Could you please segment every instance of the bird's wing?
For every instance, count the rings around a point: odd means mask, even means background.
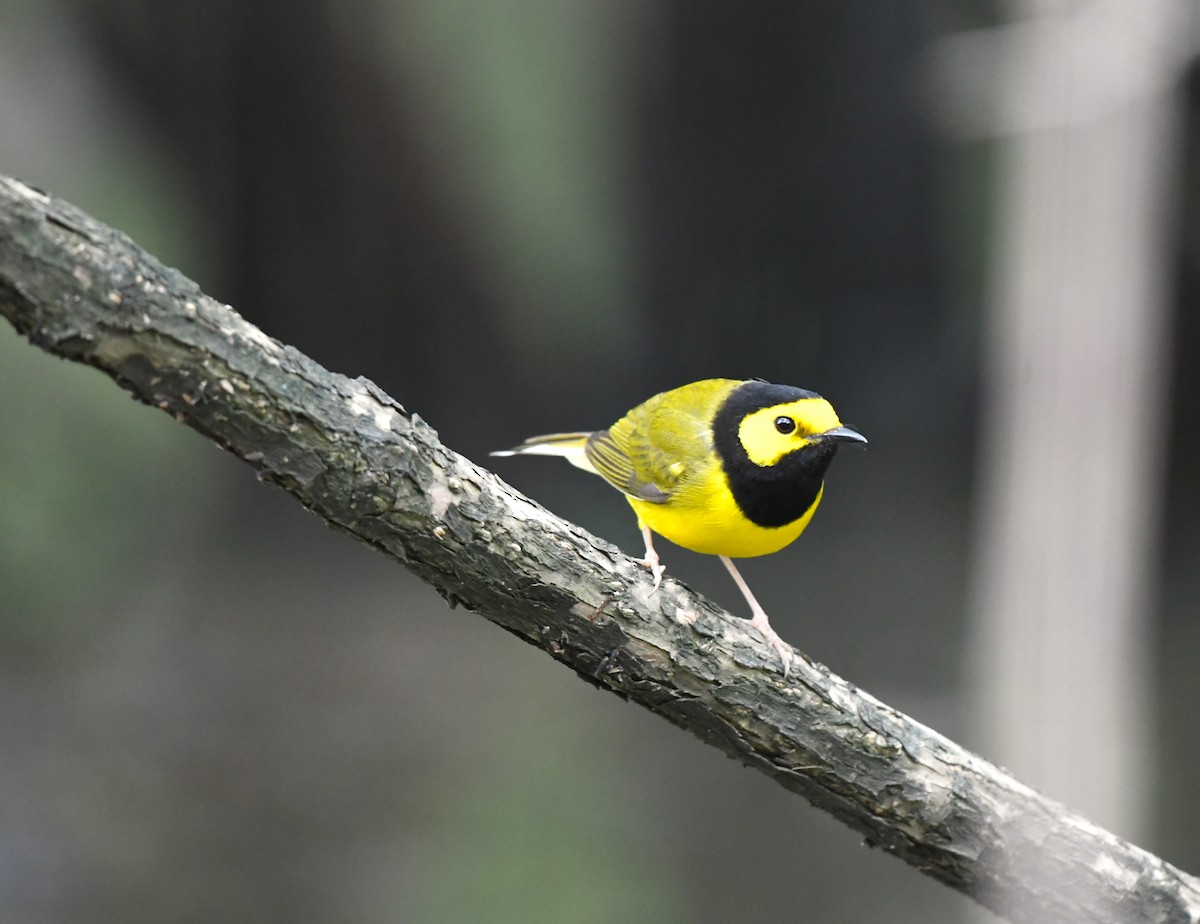
[[[665,503],[671,496],[654,482],[643,477],[624,446],[619,431],[615,436],[612,430],[617,430],[618,425],[611,430],[601,430],[590,435],[585,446],[586,457],[597,473],[619,490],[628,495],[652,503]]]
[[[611,483],[627,494],[655,503],[663,503],[692,484],[703,482],[716,462],[712,442],[712,421],[718,406],[735,382],[724,380],[708,380],[657,395],[635,408],[606,431],[594,434],[588,443],[587,456],[597,470]]]

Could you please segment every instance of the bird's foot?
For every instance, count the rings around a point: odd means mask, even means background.
[[[653,584],[652,594],[658,591],[666,566],[661,564],[657,553],[653,546],[652,532],[642,524],[641,530],[645,544],[645,556],[638,562],[652,573],[654,579]]]
[[[665,565],[661,564],[656,554],[638,560],[639,563],[653,574],[653,585],[652,594],[658,590],[665,572]]]
[[[760,632],[764,638],[776,651],[781,658],[783,678],[787,681],[795,656],[794,649],[783,640],[773,629],[765,612],[759,608],[754,612],[753,617],[749,620],[749,624]]]

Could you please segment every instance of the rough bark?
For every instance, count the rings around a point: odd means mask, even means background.
[[[131,242],[73,207],[12,180],[0,178],[0,312],[30,341],[50,353],[98,367],[144,402],[166,411],[243,459],[331,524],[403,563],[455,605],[463,605],[537,646],[593,684],[645,706],[843,820],[878,847],[1015,921],[1183,922],[1200,920],[1200,881],[1114,836],[808,660],[799,658],[785,682],[772,649],[734,618],[669,578],[655,595],[647,572],[617,549],[555,516],[439,442],[433,429],[365,379],[348,380],[266,335]]]

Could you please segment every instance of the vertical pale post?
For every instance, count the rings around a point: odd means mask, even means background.
[[[972,659],[978,691],[977,736],[986,754],[1028,782],[1127,837],[1141,838],[1152,728],[1147,701],[1147,632],[1155,603],[1152,582],[1161,491],[1167,372],[1166,334],[1172,186],[1175,180],[1179,7],[1175,0],[1020,0],[1017,23],[997,33],[1003,65],[995,128],[1002,145],[987,336],[980,500],[974,566],[975,616]]]

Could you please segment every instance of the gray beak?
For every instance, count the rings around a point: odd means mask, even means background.
[[[839,427],[820,434],[822,438],[838,442],[854,443],[862,445],[866,445],[868,441],[863,435],[852,429],[845,427]]]

